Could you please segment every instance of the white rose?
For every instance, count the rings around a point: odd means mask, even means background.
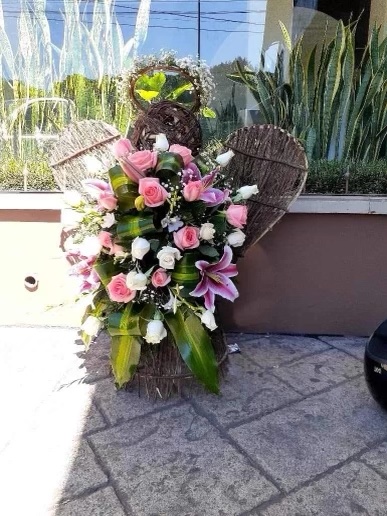
[[[84,163],[88,172],[92,174],[97,174],[103,171],[104,169],[104,165],[99,159],[94,156],[90,155],[85,155],[83,158]]]
[[[212,331],[216,329],[217,325],[215,321],[215,318],[213,314],[210,310],[206,310],[202,315],[201,317],[201,321],[203,325],[204,325]]]
[[[94,336],[97,335],[100,330],[102,326],[102,322],[97,318],[93,316],[88,316],[87,318],[81,326],[80,329],[90,336]]]
[[[161,133],[157,135],[156,136],[156,140],[154,145],[153,148],[156,151],[161,151],[159,152],[166,151],[169,149],[169,143],[167,139],[165,134]]]
[[[136,237],[132,243],[131,249],[132,257],[140,260],[149,252],[150,248],[150,244],[145,238],[137,237]]]
[[[225,167],[230,161],[235,154],[234,153],[232,150],[230,150],[218,156],[215,161],[222,167]]]
[[[102,248],[97,236],[86,236],[86,237],[79,246],[79,250],[81,255],[86,257],[95,256],[99,254]]]
[[[238,247],[242,246],[245,240],[246,236],[240,229],[235,229],[234,231],[227,236],[227,242],[230,246],[237,247]]]
[[[127,287],[132,290],[142,290],[146,289],[147,281],[148,279],[146,275],[140,272],[132,271],[131,271],[127,274],[126,283]]]
[[[113,213],[106,213],[103,218],[103,221],[101,227],[104,228],[109,228],[115,224],[116,222],[115,217]]]
[[[81,195],[78,191],[74,190],[68,190],[64,192],[63,197],[64,202],[68,205],[72,207],[77,207],[81,204],[82,200],[82,196]]]
[[[253,195],[257,194],[258,193],[258,189],[257,185],[247,185],[238,189],[237,192],[240,195],[241,199],[247,200],[248,199]]]
[[[167,269],[174,269],[176,260],[180,260],[182,256],[179,250],[175,248],[169,246],[165,246],[158,252],[157,257],[159,260],[160,267]]]
[[[214,224],[210,223],[203,223],[200,228],[200,234],[199,232],[200,239],[204,240],[209,241],[213,239],[215,234]]]
[[[158,320],[151,320],[147,326],[147,331],[145,336],[145,340],[149,343],[154,344],[158,343],[167,336],[167,332],[164,326],[162,321]]]

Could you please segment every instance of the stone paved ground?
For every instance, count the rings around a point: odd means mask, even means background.
[[[2,413],[0,428],[0,514],[6,516],[228,516],[239,515],[282,516],[348,516],[356,515],[385,516],[387,512],[387,415],[370,399],[363,379],[362,358],[365,339],[354,338],[230,335],[229,340],[240,344],[242,353],[230,355],[230,370],[219,398],[200,392],[190,399],[150,402],[133,392],[115,392],[107,366],[108,344],[103,336],[85,360],[74,329],[0,327],[0,385]]]

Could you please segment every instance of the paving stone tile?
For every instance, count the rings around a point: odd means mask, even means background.
[[[245,341],[254,339],[258,337],[262,337],[263,335],[262,334],[246,333],[230,332],[232,333],[227,333],[226,336],[228,344],[232,344],[236,343],[238,344]]]
[[[12,508],[16,516],[23,514],[41,516],[47,513],[47,509],[63,498],[70,498],[107,483],[107,477],[99,466],[89,445],[82,437],[91,404],[92,386],[79,385],[54,393],[38,407],[32,418],[15,435],[0,455],[0,482],[2,494],[0,498],[0,514],[12,514],[5,508]],[[94,423],[99,424],[95,415]]]
[[[262,516],[352,516],[356,515],[385,516],[387,503],[387,481],[382,479],[373,471],[361,463],[354,462],[344,466],[311,485],[291,494],[282,501],[271,506],[265,510],[261,511]]]
[[[317,339],[295,336],[269,335],[267,336],[258,336],[250,340],[242,341],[240,347],[242,352],[247,354],[259,365],[263,367],[274,367],[316,352],[329,349],[328,345]]]
[[[187,404],[148,416],[145,420],[132,421],[91,436],[90,439],[100,458],[110,471],[111,477],[120,493],[120,499],[131,508],[133,514],[137,516],[165,515],[172,516],[232,516],[249,509],[270,498],[277,492],[276,488],[267,480],[240,454],[226,441],[220,437],[217,431],[203,418],[196,414],[192,407]]]
[[[52,514],[56,516],[125,516],[125,513],[112,487],[106,487],[84,498],[74,500],[71,502],[57,506]]]
[[[359,359],[363,361],[364,355],[365,346],[369,338],[357,337],[341,337],[323,336],[318,337],[323,341],[338,349],[342,350]]]
[[[73,363],[75,350],[74,341],[76,334],[74,330],[51,328],[28,328],[0,327],[0,392],[8,394],[2,397],[1,407],[2,413],[0,429],[0,451],[4,448],[15,433],[26,424],[33,413],[46,397],[50,395],[57,387],[61,378]]]
[[[142,416],[176,404],[181,402],[181,398],[171,398],[167,400],[159,400],[147,399],[144,393],[139,396],[137,388],[134,386],[129,390],[117,390],[111,377],[107,379],[102,380],[95,384],[94,399],[111,426],[131,419],[135,417]]]
[[[81,382],[88,383],[93,383],[110,376],[110,364],[109,360],[110,348],[110,339],[105,333],[101,333],[97,338],[96,342],[92,343],[88,351],[86,351],[83,343],[79,340],[77,341],[78,345],[76,354],[77,360],[62,379],[63,383]]]
[[[281,366],[272,370],[272,374],[279,378],[287,381],[296,390],[306,395],[318,392],[326,388],[354,377],[362,373],[363,369],[362,363],[342,352],[332,349],[317,355],[306,357],[292,364]]]
[[[249,360],[245,354],[232,354],[229,358],[229,365],[228,372],[221,385],[221,394],[218,396],[203,392],[194,397],[195,403],[215,417],[219,423],[224,425],[235,424],[244,419],[254,416],[258,416],[302,397],[284,383],[263,371]]]
[[[316,395],[260,419],[230,430],[230,433],[247,452],[252,457],[282,485],[284,489],[291,489],[354,455],[368,444],[387,437],[387,413],[383,412],[371,399],[363,379],[356,379],[319,395]]]
[[[376,448],[365,454],[361,457],[363,461],[372,466],[381,474],[387,477],[387,443],[384,443]]]

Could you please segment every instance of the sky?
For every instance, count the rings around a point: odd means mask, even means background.
[[[257,62],[262,43],[265,18],[266,0],[200,0],[200,54],[211,66],[240,56],[248,58],[252,62]],[[139,50],[140,53],[154,53],[162,49],[174,49],[181,55],[197,55],[199,42],[198,33],[198,1],[182,0],[173,2],[165,0],[152,0],[150,23],[147,39]],[[115,0],[115,13],[123,31],[125,41],[133,35],[139,0]],[[63,0],[46,0],[46,15],[49,20],[52,40],[57,46],[61,45],[63,26],[62,18]],[[18,37],[17,22],[20,10],[20,0],[0,0],[3,6],[6,31],[12,43],[16,44]],[[93,4],[92,0],[79,0],[85,14],[84,19],[86,23],[90,23]],[[74,5],[75,0],[67,0],[69,6]]]

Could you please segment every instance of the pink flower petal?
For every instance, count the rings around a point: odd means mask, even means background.
[[[225,246],[224,249],[224,253],[221,259],[217,263],[213,264],[212,264],[208,267],[206,272],[209,273],[217,272],[222,270],[230,265],[232,258],[232,251],[230,246]]]
[[[190,294],[191,296],[196,297],[200,297],[204,295],[208,291],[209,285],[209,281],[207,277],[203,276],[203,277],[196,287]]]
[[[222,269],[221,272],[224,275],[228,277],[233,277],[238,275],[238,272],[236,264],[232,264],[232,262],[230,265]]]
[[[211,282],[210,289],[216,294],[230,301],[234,301],[239,295],[239,293],[232,281],[219,273],[219,277],[222,283]]]
[[[196,261],[195,264],[196,268],[197,268],[202,271],[205,271],[208,266],[210,265],[209,262],[208,262],[204,260],[198,260],[200,261]]]
[[[205,308],[208,310],[214,311],[215,305],[215,296],[212,290],[208,290],[204,297],[205,304]]]

